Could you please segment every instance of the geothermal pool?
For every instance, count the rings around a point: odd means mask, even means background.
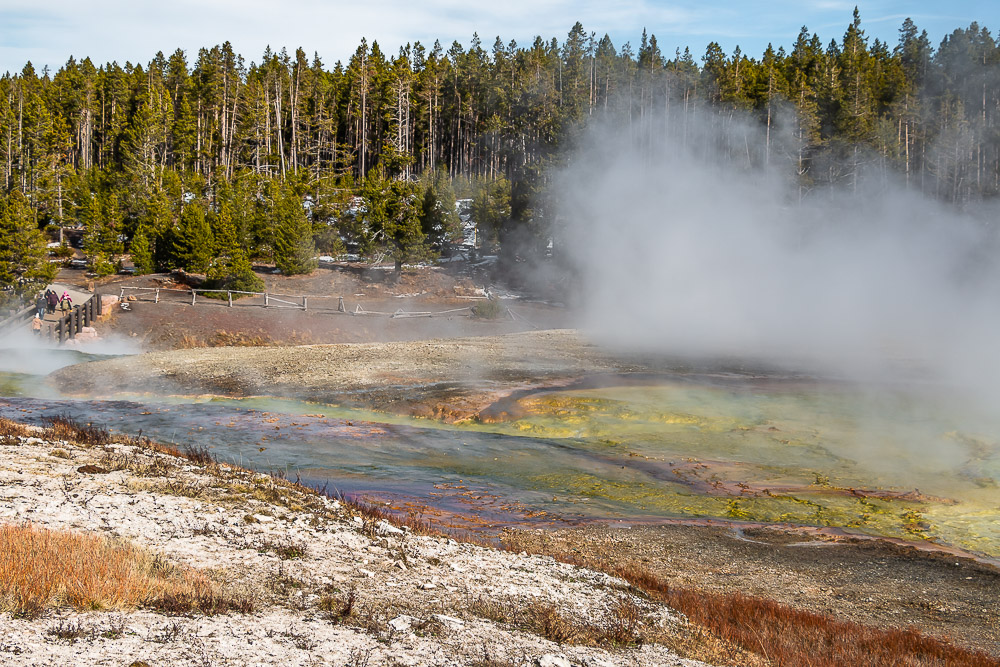
[[[932,387],[852,384],[788,377],[727,374],[602,378],[598,385],[525,393],[496,406],[492,422],[454,425],[281,399],[232,399],[121,395],[109,400],[75,400],[50,393],[39,375],[7,364],[0,373],[0,416],[37,423],[57,414],[168,442],[209,447],[221,459],[303,480],[450,526],[494,530],[507,525],[573,525],[602,519],[635,523],[682,519],[713,519],[835,527],[858,533],[937,542],[998,559],[1000,552],[1000,420],[964,401],[943,399]],[[60,364],[88,358],[67,352]],[[20,357],[4,350],[3,359]]]

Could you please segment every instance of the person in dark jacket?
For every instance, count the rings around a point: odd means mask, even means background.
[[[48,305],[48,313],[54,313],[58,304],[59,300],[58,296],[55,292],[51,290],[46,290],[46,297]]]
[[[37,317],[40,319],[44,319],[45,314],[47,310],[48,304],[47,298],[44,295],[40,294],[36,300],[35,305]]]

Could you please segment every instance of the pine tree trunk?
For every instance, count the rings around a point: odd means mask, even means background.
[[[281,116],[281,109],[282,95],[280,81],[279,77],[275,76],[274,82],[275,90],[274,108],[275,118],[275,126],[277,138],[277,147],[280,158],[280,174],[284,177],[286,170],[285,150],[283,138],[283,128]]]

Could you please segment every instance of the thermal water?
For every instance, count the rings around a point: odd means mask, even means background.
[[[674,518],[702,518],[839,527],[861,533],[935,541],[995,557],[1000,556],[1000,443],[1000,420],[921,389],[738,375],[693,376],[666,375],[633,383],[629,375],[605,380],[602,386],[526,393],[506,403],[504,420],[456,425],[290,400],[133,396],[86,400],[59,397],[46,388],[39,375],[11,368],[0,373],[0,416],[37,423],[58,415],[165,442],[210,448],[219,459],[277,473],[449,525],[476,529],[525,524],[566,525],[597,520],[653,522]],[[74,353],[60,359],[64,364],[87,359]]]

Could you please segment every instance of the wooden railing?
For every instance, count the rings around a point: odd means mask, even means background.
[[[34,305],[26,307],[23,309],[12,314],[0,322],[0,335],[7,331],[22,324],[25,320],[30,319],[32,315],[36,310]]]
[[[73,338],[82,331],[83,327],[89,326],[95,320],[102,315],[101,294],[95,294],[81,305],[74,306],[71,311],[59,318],[51,329],[51,335],[57,339],[60,344],[66,339]]]

